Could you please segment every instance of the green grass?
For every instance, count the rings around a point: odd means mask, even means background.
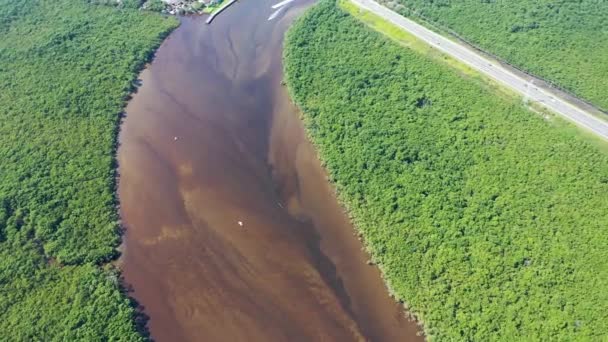
[[[219,10],[220,9],[225,5],[224,2],[224,0],[220,1],[222,2],[215,3],[211,5],[207,6],[203,9],[203,13],[212,14]]]
[[[324,0],[302,17],[288,33],[284,52],[286,79],[293,98],[302,110],[308,133],[318,150],[330,177],[397,300],[403,301],[423,323],[425,331],[433,341],[601,341],[608,338],[608,250],[608,153],[605,143],[590,139],[568,122],[533,113],[517,101],[510,101],[459,70],[414,46],[395,42],[396,31],[388,38],[370,29],[369,21],[362,23],[329,0]]]
[[[15,340],[136,340],[143,339],[136,326],[134,305],[120,291],[116,272],[109,267],[99,267],[116,257],[120,237],[115,192],[115,150],[120,114],[137,75],[166,35],[178,24],[176,20],[134,10],[89,5],[86,0],[68,0],[14,1],[0,0],[0,168],[0,335]]]
[[[374,30],[379,32],[403,46],[426,56],[435,61],[449,66],[457,71],[464,77],[476,82],[485,88],[504,98],[505,100],[515,102],[522,101],[521,95],[490,78],[480,73],[476,70],[444,53],[434,48],[430,45],[414,36],[406,31],[376,15],[357,6],[349,0],[337,0],[339,7]]]

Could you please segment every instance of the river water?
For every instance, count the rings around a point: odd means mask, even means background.
[[[310,4],[302,0],[272,21],[266,21],[271,12],[269,0],[245,0],[237,3],[208,26],[202,17],[182,18],[182,24],[161,46],[154,61],[140,76],[142,85],[129,103],[120,136],[119,158],[121,215],[126,228],[121,265],[126,282],[150,319],[148,325],[152,338],[158,341],[419,341],[417,325],[407,319],[402,308],[389,297],[376,267],[367,265],[368,258],[334,195],[314,150],[306,138],[297,110],[290,102],[282,80],[281,48],[284,33],[291,21]]]

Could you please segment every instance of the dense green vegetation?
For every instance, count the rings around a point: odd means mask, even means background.
[[[149,0],[142,6],[147,10],[161,12],[165,10],[167,6],[166,5],[162,0]]]
[[[566,89],[608,111],[608,7],[608,2],[595,0],[565,1],[544,0],[474,1],[382,0],[405,15],[419,16],[443,28],[451,29],[468,41],[527,71],[544,78],[562,88]]]
[[[132,10],[89,5],[86,0],[0,0],[0,193],[0,336],[16,341],[85,340],[140,340],[133,306],[120,290],[116,273],[102,264],[115,257],[120,238],[115,195],[115,169],[114,154],[116,135],[121,112],[138,72],[168,32],[177,25],[177,21]]]
[[[548,118],[526,110],[518,99],[498,96],[481,83],[442,63],[401,46],[364,26],[329,0],[324,0],[298,21],[288,33],[285,50],[286,79],[293,97],[302,110],[308,132],[319,151],[331,178],[397,299],[405,302],[422,321],[429,336],[437,341],[493,341],[598,341],[608,339],[608,156],[604,144],[591,140],[557,117]]]
[[[89,3],[94,5],[98,5],[115,6],[119,8],[136,9],[140,9],[143,4],[145,0],[88,0]]]

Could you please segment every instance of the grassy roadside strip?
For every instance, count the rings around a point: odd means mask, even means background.
[[[447,64],[463,73],[463,75],[475,76],[482,75],[465,64],[435,49],[430,45],[420,40],[410,33],[374,14],[357,6],[349,0],[338,0],[337,3],[339,7],[368,26],[404,46],[419,53],[430,57],[437,61]]]
[[[449,66],[459,72],[460,75],[472,81],[476,82],[481,86],[493,92],[505,100],[515,103],[523,100],[522,96],[518,93],[456,59],[440,51],[406,31],[375,14],[363,9],[359,7],[349,0],[337,0],[338,6],[343,10],[359,20],[369,27],[391,39],[403,46],[410,49],[435,61]],[[530,105],[528,107],[536,112],[541,112],[545,115],[557,116],[555,114],[537,105],[533,109]]]

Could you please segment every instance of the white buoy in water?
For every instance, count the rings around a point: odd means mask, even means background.
[[[178,139],[178,138],[176,135],[174,138],[174,141],[177,141]]]
[[[238,221],[239,226],[243,227],[243,222],[242,221]]]

